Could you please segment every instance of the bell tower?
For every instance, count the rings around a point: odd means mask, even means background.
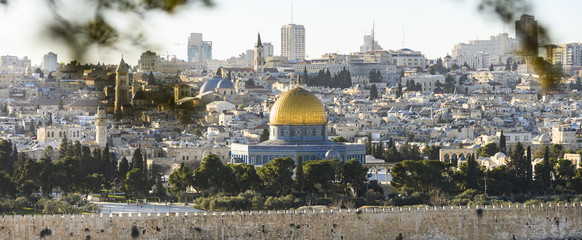
[[[115,97],[115,107],[114,111],[116,114],[121,113],[121,106],[125,104],[130,104],[129,83],[128,65],[125,63],[122,57],[121,61],[116,70],[116,74]]]
[[[259,32],[257,42],[254,48],[254,65],[255,71],[257,74],[257,76],[261,76],[263,72],[265,62],[264,53],[264,48],[261,41],[260,34]]]

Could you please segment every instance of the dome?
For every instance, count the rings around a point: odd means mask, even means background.
[[[200,95],[201,95],[207,92],[212,92],[216,88],[218,84],[222,79],[223,78],[216,77],[214,78],[213,78],[204,83],[200,89]]]
[[[540,142],[549,142],[551,141],[548,135],[544,134],[542,134],[539,139]]]
[[[496,159],[506,158],[507,157],[504,153],[500,152],[499,152],[495,154],[494,157]]]
[[[234,88],[234,85],[231,80],[227,79],[223,79],[218,83],[217,88]]]
[[[335,149],[332,149],[328,150],[325,154],[325,159],[341,159],[341,154],[337,151]]]
[[[271,109],[270,116],[270,125],[327,125],[327,118],[324,106],[318,98],[307,90],[297,87],[285,93],[276,101]]]
[[[137,100],[146,100],[146,97],[145,92],[144,92],[140,90],[138,91],[133,95],[132,99]]]

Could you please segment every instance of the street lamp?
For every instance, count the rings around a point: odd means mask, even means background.
[[[117,178],[114,178],[113,185],[114,194],[113,195],[113,202],[116,202],[116,182]]]
[[[487,195],[487,178],[488,177],[484,176],[484,191],[486,197]]]

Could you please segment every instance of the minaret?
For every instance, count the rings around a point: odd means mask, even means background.
[[[106,146],[108,133],[107,135],[107,120],[105,111],[105,107],[101,104],[98,108],[96,118],[95,124],[96,126],[96,142],[99,147],[103,148]]]
[[[265,62],[264,55],[264,48],[261,42],[260,36],[260,32],[258,35],[258,39],[254,49],[254,63],[255,71],[257,74],[257,76],[261,76],[263,72]]]
[[[116,75],[115,98],[115,109],[114,111],[116,114],[121,112],[121,106],[125,104],[130,104],[129,84],[128,65],[124,62],[123,57],[116,71]]]

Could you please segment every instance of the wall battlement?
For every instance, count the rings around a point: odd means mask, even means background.
[[[513,239],[575,238],[582,238],[582,204],[561,204],[527,205],[520,204],[497,206],[470,206],[373,208],[326,210],[249,211],[231,212],[120,214],[9,216],[0,217],[0,239],[177,239],[222,239],[226,238],[247,239],[324,239],[393,239],[400,235],[405,239]]]

